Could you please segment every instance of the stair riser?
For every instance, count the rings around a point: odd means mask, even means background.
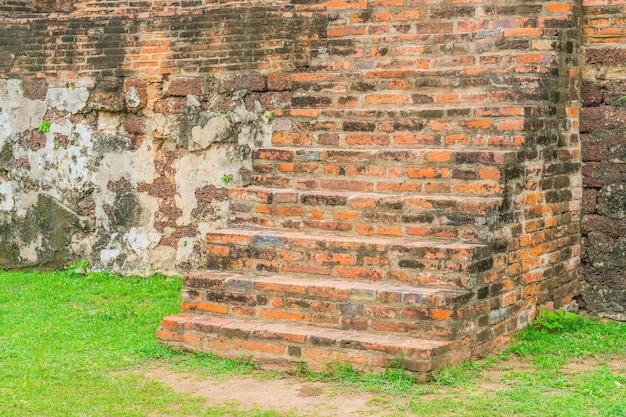
[[[281,218],[276,216],[267,216],[238,214],[230,217],[230,224],[236,226],[261,227],[275,230],[328,231],[338,234],[369,236],[429,237],[450,238],[465,242],[485,242],[489,240],[489,228],[465,228],[450,226],[442,226],[427,224],[414,223],[410,225],[403,224],[390,226],[386,224],[378,224],[364,220],[349,223],[338,221],[334,219],[319,219],[301,220],[297,218],[293,220]],[[332,217],[328,212],[326,217]],[[390,222],[397,222],[390,218]]]
[[[439,111],[440,117],[434,116],[431,121],[427,122],[424,129],[415,130],[416,122],[412,121],[408,123],[397,123],[393,120],[385,121],[386,125],[383,129],[371,132],[365,131],[347,131],[346,123],[334,121],[312,120],[301,121],[292,123],[286,122],[289,130],[276,130],[271,139],[272,144],[277,147],[288,146],[297,146],[302,148],[325,147],[336,149],[361,148],[373,147],[397,149],[444,148],[459,146],[471,148],[496,147],[502,149],[516,149],[525,144],[526,138],[519,131],[509,132],[492,129],[493,125],[483,129],[470,131],[463,126],[454,127],[447,123],[440,120],[445,112]],[[517,119],[518,127],[522,124],[524,120]],[[335,117],[345,117],[338,113]],[[396,120],[403,117],[396,115]],[[366,127],[368,122],[361,122]],[[328,112],[328,110],[321,110],[318,112]],[[308,110],[315,112],[319,110]]]
[[[313,334],[305,330],[298,332],[282,332],[280,328],[245,324],[222,319],[222,325],[215,325],[215,318],[207,322],[201,318],[190,319],[174,317],[165,317],[157,333],[157,337],[163,342],[173,347],[184,350],[210,352],[223,357],[236,358],[253,354],[255,362],[274,369],[293,370],[295,366],[305,363],[312,370],[323,370],[331,363],[350,363],[355,369],[366,369],[370,371],[381,371],[390,366],[399,365],[403,368],[417,373],[419,379],[428,379],[433,371],[443,364],[454,362],[469,357],[470,351],[459,352],[457,344],[422,346],[404,346],[385,343],[383,335],[380,342],[373,342],[371,338],[365,341],[358,337],[338,337],[332,334],[332,328],[326,331],[312,330]]]
[[[357,284],[334,281],[316,281],[269,277],[265,278],[207,272],[187,275],[183,278],[183,309],[227,316],[256,318],[268,320],[289,321],[343,329],[372,330],[379,332],[398,332],[438,340],[447,340],[463,331],[458,318],[469,319],[470,313],[462,308],[473,300],[473,293],[438,290],[412,289],[405,287],[387,287],[371,284]]]
[[[277,193],[240,190],[231,190],[230,224],[236,226],[247,226],[283,230],[304,230],[329,231],[333,233],[366,236],[374,235],[412,237],[421,236],[451,238],[466,241],[484,241],[488,239],[491,231],[497,223],[496,210],[500,201],[460,200],[430,200],[413,197],[378,199],[365,196],[350,197],[299,193]]]
[[[432,340],[452,340],[463,334],[463,325],[457,318],[465,312],[442,308],[431,308],[407,305],[401,306],[382,305],[368,302],[326,301],[295,294],[290,296],[271,293],[264,295],[254,295],[242,293],[204,290],[183,290],[183,311],[192,311],[206,312],[226,317],[249,318],[291,322],[348,330],[361,330],[385,333],[401,333]]]
[[[401,368],[416,373],[421,381],[425,381],[431,378],[431,373],[443,364],[457,362],[456,360],[417,358],[407,358],[400,352],[396,354],[366,350],[358,350],[348,349],[340,345],[334,346],[317,346],[312,343],[304,346],[298,343],[293,343],[255,338],[248,338],[243,340],[188,331],[175,332],[159,331],[156,336],[172,348],[186,351],[211,353],[221,357],[226,357],[232,359],[253,357],[254,362],[268,369],[291,372],[305,364],[307,368],[316,371],[322,371],[334,363],[348,363],[355,369],[364,369],[370,372],[381,372],[390,367],[395,367],[398,363]],[[461,360],[470,356],[466,355]],[[459,352],[454,353],[458,356]]]
[[[476,150],[438,149],[388,149],[384,150],[360,149],[339,150],[295,148],[287,147],[283,148],[257,149],[252,152],[252,161],[258,163],[284,164],[283,172],[308,173],[329,166],[328,171],[342,167],[345,173],[361,175],[371,172],[379,176],[381,168],[387,172],[403,174],[408,178],[414,177],[420,174],[413,170],[421,168],[429,168],[433,170],[440,169],[446,169],[449,174],[464,168],[477,170],[483,168],[506,168],[516,162],[517,153],[509,151]],[[410,177],[406,172],[412,172]],[[291,164],[293,170],[288,169]],[[422,175],[427,176],[426,172]]]
[[[428,151],[377,152],[371,151],[316,151],[306,152],[278,151],[261,151],[254,154],[252,183],[260,186],[314,190],[395,193],[401,192],[496,196],[504,192],[504,184],[506,180],[518,175],[517,171],[504,165],[511,158],[508,154],[485,151],[480,152]]]
[[[397,246],[372,243],[326,241],[319,239],[291,239],[275,237],[221,235],[217,233],[207,235],[207,268],[217,270],[245,271],[270,274],[285,273],[306,275],[310,274],[335,278],[369,281],[387,281],[409,283],[415,285],[432,285],[451,288],[471,288],[475,283],[473,277],[492,267],[493,262],[485,249],[475,254],[470,250],[461,248],[438,248]]]

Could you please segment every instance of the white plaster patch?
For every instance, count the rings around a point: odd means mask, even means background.
[[[210,149],[208,152],[198,155],[190,154],[182,157],[176,161],[176,174],[175,178],[177,186],[177,193],[175,197],[176,203],[182,210],[182,216],[177,220],[178,225],[185,225],[191,223],[190,214],[197,206],[195,194],[196,189],[209,185],[219,188],[225,187],[222,177],[227,176],[235,179],[239,179],[239,170],[244,164],[240,161],[229,161],[226,155],[228,149],[223,147]]]
[[[120,255],[121,251],[119,248],[108,248],[100,251],[100,260],[105,263],[113,262]]]
[[[204,127],[194,126],[191,130],[191,139],[188,145],[188,150],[193,151],[207,149],[212,143],[219,142],[229,137],[233,134],[230,122],[226,117],[220,116],[211,118]]]
[[[152,232],[144,230],[137,228],[132,228],[124,235],[124,239],[132,250],[138,253],[141,253],[152,247],[156,246],[160,240],[160,234],[153,231]]]
[[[4,142],[13,132],[12,125],[8,113],[4,111],[0,111],[0,150],[4,146]]]
[[[2,117],[0,115],[0,136],[6,137],[15,132],[19,132],[37,128],[42,120],[47,110],[44,102],[40,100],[32,100],[24,98],[20,86],[19,80],[9,80],[0,86],[0,104]]]
[[[47,93],[46,104],[50,107],[68,111],[72,113],[77,113],[84,108],[89,96],[89,92],[87,88],[83,87],[77,87],[75,88],[49,88]]]
[[[156,133],[158,137],[165,138],[169,138],[171,135],[171,130],[169,121],[165,115],[159,114],[155,114],[151,120],[151,126],[152,130]]]
[[[4,182],[0,184],[0,211],[11,211],[15,205],[12,186],[10,182]]]

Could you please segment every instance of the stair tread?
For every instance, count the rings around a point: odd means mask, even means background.
[[[217,271],[201,271],[203,272],[189,273],[184,276],[184,283],[199,279],[219,278],[227,281],[231,280],[236,281],[249,281],[253,283],[274,284],[291,285],[295,287],[330,287],[341,290],[365,291],[369,291],[415,295],[423,295],[460,296],[471,294],[470,291],[457,289],[424,287],[392,284],[385,282],[367,282],[356,280],[344,280],[328,278],[322,278],[314,280],[310,278],[304,278],[291,275],[276,275],[264,276],[253,274],[237,273]],[[191,287],[198,285],[196,281],[196,285],[188,285]]]
[[[230,193],[245,192],[263,192],[277,194],[299,194],[327,196],[338,196],[350,198],[357,198],[368,197],[377,199],[408,198],[406,197],[424,200],[427,199],[435,201],[486,201],[494,203],[498,203],[504,200],[502,197],[494,196],[471,196],[451,194],[421,193],[417,196],[415,193],[403,192],[391,193],[350,191],[336,190],[312,190],[292,188],[277,188],[255,185],[239,188],[233,188],[229,190]]]
[[[280,146],[276,145],[269,147],[263,147],[255,148],[254,151],[261,152],[267,151],[270,152],[300,152],[304,153],[321,152],[344,153],[392,153],[409,152],[413,153],[426,152],[440,152],[444,151],[452,153],[492,153],[500,155],[514,155],[520,152],[516,150],[492,148],[461,148],[439,147],[405,147],[383,148],[379,147],[367,148],[362,148],[352,147],[348,149],[344,149],[335,147],[313,146]]]
[[[471,243],[459,242],[455,239],[420,237],[419,239],[411,238],[371,236],[352,236],[340,235],[318,234],[267,229],[248,227],[244,229],[226,228],[207,233],[207,241],[211,236],[228,235],[234,235],[252,237],[268,238],[267,242],[260,240],[259,244],[266,244],[273,245],[271,238],[303,239],[326,242],[333,242],[391,246],[401,246],[407,248],[433,248],[451,250],[466,250],[487,248],[488,244],[478,243]]]
[[[368,345],[365,349],[381,351],[387,353],[403,352],[409,355],[413,352],[440,349],[455,343],[450,341],[438,341],[408,336],[389,334],[375,334],[366,331],[337,329],[289,322],[277,323],[266,320],[216,317],[208,314],[194,313],[181,313],[176,315],[164,317],[162,324],[163,328],[173,328],[181,325],[184,329],[197,331],[203,333],[211,333],[223,335],[230,338],[239,338],[280,339],[303,344],[307,342],[323,346],[336,345],[356,349],[363,349],[363,345]]]

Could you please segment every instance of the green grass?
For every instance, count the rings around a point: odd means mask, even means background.
[[[0,416],[78,416],[145,416],[150,412],[168,414],[175,408],[177,414],[198,414],[201,410],[201,400],[177,394],[157,383],[148,381],[136,370],[154,360],[164,360],[177,369],[202,369],[205,375],[217,375],[221,377],[250,372],[251,366],[237,362],[218,359],[211,355],[189,356],[175,353],[159,345],[154,335],[162,316],[179,312],[181,278],[152,277],[147,279],[138,277],[120,278],[104,273],[82,275],[65,273],[0,273]]]
[[[181,279],[158,276],[121,278],[104,273],[82,275],[66,273],[6,273],[0,273],[0,417],[99,417],[174,416],[295,417],[303,414],[229,402],[208,406],[205,398],[195,398],[188,394],[176,394],[172,389],[145,377],[144,371],[157,366],[211,380],[222,380],[245,374],[268,378],[293,378],[257,370],[247,361],[222,360],[210,354],[188,355],[174,352],[159,345],[153,334],[163,316],[179,312]],[[615,362],[626,364],[626,325],[592,319],[580,319],[567,324],[564,329],[553,332],[529,327],[505,351],[481,361],[470,361],[440,370],[431,384],[421,384],[403,370],[391,369],[379,374],[367,374],[341,363],[331,363],[324,372],[315,373],[302,368],[299,373],[310,380],[323,382],[326,392],[368,393],[373,398],[369,404],[373,413],[395,416],[626,416],[626,371],[615,370]]]

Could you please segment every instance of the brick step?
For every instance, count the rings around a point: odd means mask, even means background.
[[[465,322],[472,316],[471,312],[463,309],[473,297],[473,293],[465,291],[390,285],[386,283],[376,283],[330,279],[315,280],[287,275],[271,276],[245,275],[210,271],[184,275],[181,305],[184,311],[194,311],[207,312],[225,317],[267,319],[278,321],[289,321],[332,328],[367,330],[384,333],[403,333],[435,340],[448,340],[459,337],[464,331]]]
[[[411,192],[417,193],[495,196],[502,194],[505,181],[521,174],[513,166],[516,156],[516,152],[488,150],[426,149],[361,149],[339,150],[324,148],[310,148],[282,147],[267,149],[257,149],[253,151],[253,185],[296,189],[391,193]]]
[[[293,323],[276,323],[248,319],[242,320],[200,314],[182,313],[177,315],[165,317],[156,333],[158,340],[170,346],[183,350],[211,352],[220,356],[233,358],[253,356],[255,361],[267,368],[292,371],[295,364],[306,364],[310,369],[321,370],[328,364],[336,361],[349,362],[357,369],[365,369],[375,371],[398,365],[417,374],[420,379],[426,379],[440,366],[470,357],[470,350],[460,348],[463,342],[435,341],[406,336],[371,334],[364,331],[332,329]]]
[[[472,109],[473,117],[468,108],[446,105],[445,109],[437,108],[430,109],[423,106],[407,108],[406,106],[394,107],[385,107],[377,106],[373,109],[346,110],[342,108],[294,108],[290,110],[276,110],[277,117],[273,124],[272,145],[279,146],[330,147],[342,149],[353,149],[379,147],[404,149],[409,148],[442,148],[483,149],[488,148],[512,150],[524,153],[519,149],[525,144],[525,138],[522,132],[525,110],[522,106],[510,105],[505,107],[487,105]]]
[[[454,238],[460,241],[488,241],[490,233],[498,223],[498,210],[502,203],[502,198],[445,195],[387,194],[345,192],[339,191],[307,191],[291,189],[274,189],[252,186],[245,188],[229,190],[230,210],[230,224],[239,227],[245,226],[269,228],[279,230],[327,230],[337,234],[397,236],[424,236]]]
[[[401,282],[408,285],[429,286],[463,289],[474,288],[482,282],[483,274],[493,266],[492,251],[487,245],[421,238],[417,239],[328,235],[328,236],[285,231],[224,229],[207,234],[207,268],[213,270],[244,271],[267,275],[288,273],[297,276],[310,276],[367,281]]]

